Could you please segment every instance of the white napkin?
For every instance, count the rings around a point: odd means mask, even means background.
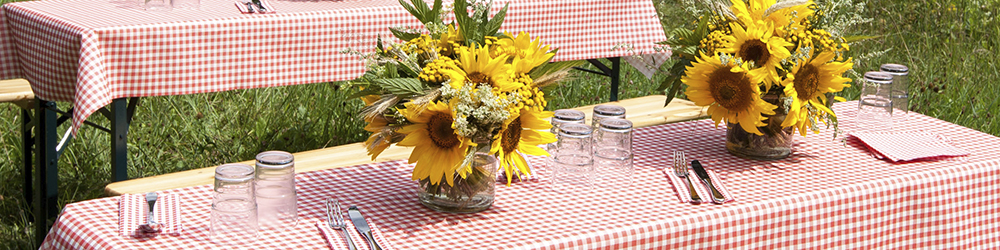
[[[277,10],[266,0],[260,0],[261,5],[266,9],[266,12],[260,12],[254,5],[254,10],[251,12],[248,8],[247,4],[251,0],[235,0],[234,4],[242,13],[247,14],[266,14],[273,13]]]
[[[178,235],[183,229],[183,219],[180,212],[180,199],[178,194],[166,194],[158,191],[158,196],[154,211],[155,215],[156,221],[161,224],[161,231],[153,233],[144,232],[140,229],[140,225],[146,223],[146,218],[148,214],[148,204],[145,199],[145,194],[124,194],[120,196],[119,205],[119,235],[125,237],[150,237],[160,234]]]
[[[323,236],[327,241],[331,250],[347,250],[347,244],[341,233],[337,230],[330,228],[326,221],[320,221],[316,223],[316,225]],[[358,232],[348,218],[345,218],[346,224],[345,230],[351,238],[355,246],[359,250],[370,250],[367,242],[363,236]],[[366,218],[368,224],[372,231],[373,236],[380,247],[384,250],[393,250],[396,249],[381,236],[381,233],[376,224],[372,223],[372,221]]]
[[[887,159],[893,162],[908,161],[926,158],[939,157],[966,156],[970,154],[968,151],[951,145],[944,136],[928,132],[859,132],[850,134],[857,138],[865,144],[872,152],[875,157],[881,159]]]
[[[665,168],[663,171],[666,175],[675,189],[679,200],[684,203],[691,203],[692,201],[686,182],[676,175],[673,168]],[[701,197],[701,203],[712,203],[712,195],[710,191],[693,170],[688,169],[688,178],[691,182],[696,192]],[[733,195],[728,190],[725,185],[720,179],[715,171],[706,169],[713,185],[725,198],[724,204],[735,200]]]
[[[626,56],[621,57],[630,65],[631,65],[648,79],[651,79],[652,77],[663,63],[668,60],[671,55],[671,51],[669,50],[659,52],[642,54],[638,55]]]

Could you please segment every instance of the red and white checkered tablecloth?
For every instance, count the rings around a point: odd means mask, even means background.
[[[341,53],[349,48],[364,52],[373,50],[376,37],[391,38],[389,27],[417,27],[420,23],[402,8],[397,0],[363,0],[317,1],[279,0],[269,1],[279,12],[268,14],[242,14],[230,0],[202,0],[199,10],[145,11],[133,0],[46,0],[3,4],[0,17],[0,79],[24,77],[29,80],[36,95],[45,100],[74,103],[73,131],[90,115],[116,98],[176,95],[313,83],[354,79],[365,71],[363,63],[357,56]],[[651,1],[645,0],[495,0],[495,11],[509,1],[510,5],[502,30],[529,32],[560,51],[553,59],[557,61],[625,56],[640,52],[651,52],[655,42],[666,39]],[[623,44],[634,45],[634,51],[613,48]]]
[[[899,126],[899,130],[928,131],[947,135],[956,146],[972,152],[966,157],[895,163],[873,158],[858,141],[834,141],[831,131],[796,138],[794,153],[786,159],[771,161],[745,160],[725,152],[725,128],[715,128],[710,120],[699,120],[637,129],[635,133],[635,182],[630,188],[619,190],[600,189],[585,195],[558,194],[549,189],[544,166],[537,166],[538,179],[497,188],[495,205],[487,211],[471,214],[449,214],[433,212],[419,204],[413,191],[416,186],[410,179],[411,165],[395,161],[297,174],[301,223],[283,232],[267,232],[253,247],[260,249],[322,249],[326,243],[314,224],[323,218],[323,199],[337,197],[346,205],[358,205],[369,219],[379,224],[384,238],[398,249],[629,249],[721,248],[796,249],[810,248],[997,249],[1000,242],[1000,144],[1000,138],[918,114]],[[168,190],[181,195],[186,228],[181,236],[163,236],[143,241],[117,236],[117,196],[68,204],[46,239],[45,245],[89,249],[105,248],[192,249],[217,247],[207,239],[210,185]],[[722,205],[681,203],[661,170],[670,165],[673,150],[684,150],[689,160],[699,159],[707,168],[716,171],[737,200]],[[857,102],[835,105],[842,120],[850,121]]]

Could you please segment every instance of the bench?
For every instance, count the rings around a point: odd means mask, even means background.
[[[373,161],[368,157],[363,142],[294,153],[296,172],[304,172],[378,162],[406,159],[410,153],[410,147],[391,146],[384,151]],[[697,106],[692,102],[675,98],[667,107],[662,106],[666,97],[662,95],[652,95],[643,97],[617,101],[611,103],[623,106],[627,109],[627,119],[633,122],[633,127],[637,128],[702,118],[708,116],[705,108]],[[214,183],[214,174],[215,166],[135,179],[111,183],[105,187],[105,193],[110,196],[120,195],[126,193],[140,193],[209,184]],[[587,114],[588,124],[590,119],[594,105],[575,108]],[[254,160],[239,162],[250,165],[254,165]]]

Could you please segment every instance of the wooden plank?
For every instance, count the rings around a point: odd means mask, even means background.
[[[10,79],[8,80],[0,80],[0,102],[11,102],[15,103],[23,108],[30,109],[33,101],[35,97],[28,81],[24,79]]]
[[[409,156],[410,148],[395,146],[389,147],[373,161],[367,154],[362,142],[295,153],[296,172],[304,172],[394,160],[405,159]],[[666,97],[662,95],[648,96],[618,101],[613,103],[625,107],[627,111],[626,116],[636,128],[701,118],[707,115],[706,108],[696,106],[690,101],[675,98],[667,107],[662,106]],[[105,192],[110,196],[119,195],[125,193],[140,193],[208,184],[213,183],[215,166],[154,176],[112,183],[106,186]],[[595,105],[574,108],[587,114],[588,123]],[[250,165],[254,164],[253,160],[239,162]]]

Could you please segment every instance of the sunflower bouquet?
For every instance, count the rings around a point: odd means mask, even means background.
[[[372,133],[365,145],[373,159],[392,144],[413,147],[408,162],[416,163],[411,176],[432,192],[451,192],[456,197],[480,191],[477,186],[462,186],[463,182],[484,179],[484,174],[473,166],[477,153],[495,156],[509,184],[513,178],[531,172],[524,155],[548,155],[536,145],[554,142],[555,136],[547,132],[551,126],[546,118],[552,113],[544,110],[546,102],[542,87],[559,81],[575,63],[549,63],[555,52],[539,39],[532,39],[528,33],[498,32],[508,9],[506,5],[490,18],[491,2],[457,0],[452,7],[455,18],[454,22],[444,23],[449,8],[437,0],[430,6],[422,0],[412,0],[412,4],[399,2],[423,24],[422,28],[391,28],[398,41],[391,44],[378,41],[376,52],[366,55],[367,72],[353,83],[359,90],[357,94],[366,104],[361,113],[367,123],[366,130]]]
[[[843,53],[849,50],[848,42],[855,38],[844,38],[842,30],[826,30],[830,21],[826,19],[825,9],[810,0],[731,0],[727,2],[712,1],[707,3],[710,10],[701,15],[695,29],[679,29],[674,32],[672,38],[664,43],[672,46],[681,60],[671,70],[673,74],[663,86],[673,85],[668,96],[679,90],[681,84],[686,85],[685,95],[698,106],[708,106],[708,112],[718,127],[723,120],[749,136],[761,136],[787,138],[797,130],[805,137],[808,131],[819,133],[819,123],[836,126],[836,116],[830,106],[832,99],[840,101],[845,99],[832,95],[850,86],[851,79],[842,76],[853,66],[851,58],[845,58]],[[781,145],[791,141],[778,141]]]

